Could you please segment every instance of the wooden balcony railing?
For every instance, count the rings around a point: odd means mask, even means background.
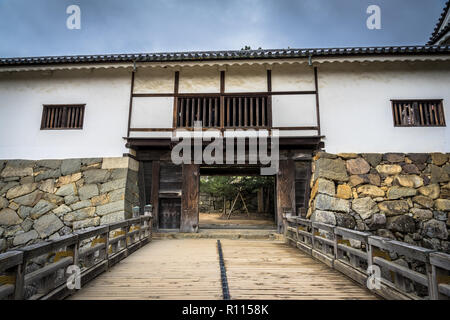
[[[255,94],[253,95],[237,95],[221,97],[217,95],[203,96],[199,97],[191,96],[181,96],[177,97],[176,108],[175,112],[176,116],[176,128],[194,128],[194,121],[202,121],[202,128],[265,128],[270,127],[272,121],[270,104],[270,100],[268,94]]]

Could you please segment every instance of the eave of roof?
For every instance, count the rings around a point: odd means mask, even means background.
[[[440,31],[439,31],[441,28],[448,13],[450,9],[450,0],[445,4],[445,6],[438,21],[432,34],[427,45],[432,45],[436,43],[442,36],[448,32],[450,28],[450,24],[448,24]]]
[[[74,64],[105,63],[166,62],[199,61],[238,60],[265,59],[286,59],[293,58],[326,57],[365,56],[384,56],[407,55],[429,55],[450,54],[450,46],[430,46],[400,46],[378,47],[357,47],[335,48],[297,49],[275,49],[253,50],[215,51],[203,51],[181,52],[126,54],[86,55],[13,58],[0,58],[0,67],[16,66]]]

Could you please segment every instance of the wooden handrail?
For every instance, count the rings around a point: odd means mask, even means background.
[[[151,225],[152,216],[142,216],[124,221],[78,231],[53,241],[46,241],[1,254],[0,255],[0,275],[4,275],[1,279],[7,279],[0,282],[0,299],[62,299],[76,291],[69,289],[66,282],[69,277],[66,273],[68,267],[72,265],[79,267],[81,284],[83,285],[142,246],[151,241],[152,234]],[[38,291],[30,295],[25,288],[31,285],[39,287]],[[45,260],[45,265],[36,270],[36,259]],[[33,263],[33,271],[26,273],[27,267]],[[134,229],[130,233],[130,227]]]
[[[285,238],[287,242],[348,276],[362,285],[366,286],[373,274],[369,269],[376,267],[380,268],[381,273],[380,282],[378,288],[368,288],[378,295],[388,299],[450,299],[450,293],[450,255],[399,241],[373,235],[367,232],[358,231],[311,221],[292,216],[285,219],[286,226],[285,231]],[[390,258],[391,253],[401,257],[405,257],[423,264],[426,272],[420,272],[409,267],[397,263]],[[415,289],[411,290],[413,282],[427,288],[428,296],[419,296]],[[321,236],[325,231],[332,240]],[[330,252],[330,247],[334,247],[334,252]],[[354,247],[355,242],[358,246]]]

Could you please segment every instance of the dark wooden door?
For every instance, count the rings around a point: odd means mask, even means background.
[[[181,200],[179,198],[160,198],[159,215],[159,229],[180,229]]]

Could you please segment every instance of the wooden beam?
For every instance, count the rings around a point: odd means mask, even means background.
[[[320,107],[319,99],[319,95],[318,76],[318,71],[317,67],[314,67],[314,74],[315,86],[316,104],[316,111],[317,121],[318,133],[319,137],[321,135],[320,118],[320,110],[319,105]]]
[[[179,89],[179,71],[175,71],[174,78],[174,91],[173,110],[173,128],[175,128],[177,127],[178,109],[178,97],[177,97]]]
[[[129,109],[128,122],[127,133],[127,137],[129,137],[130,133],[131,124],[132,110],[133,100],[133,96],[135,77],[135,70],[133,70],[132,73],[131,77],[130,94]]]

